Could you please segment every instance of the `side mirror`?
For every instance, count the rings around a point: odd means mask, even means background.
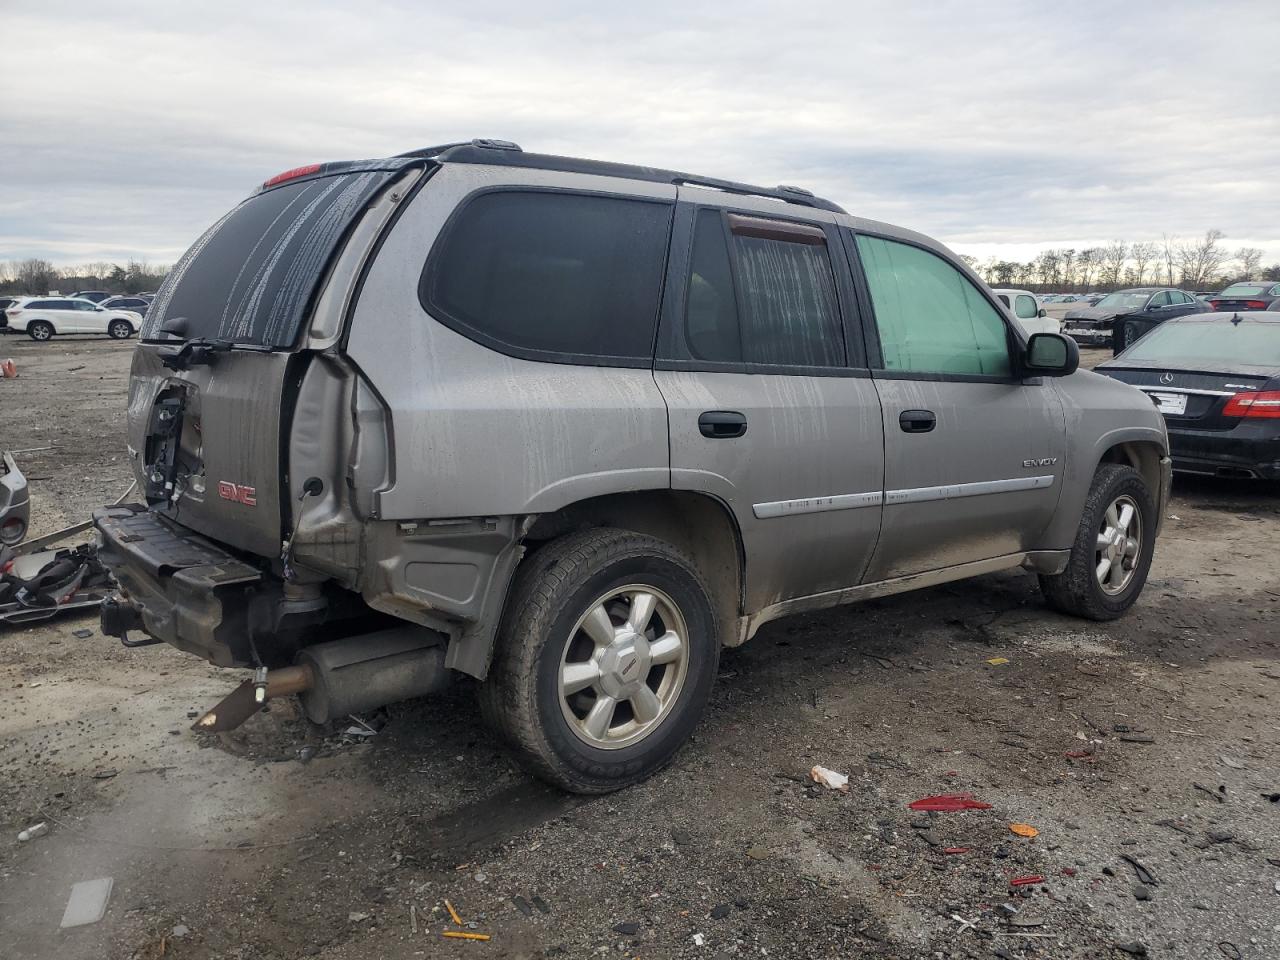
[[[1066,376],[1075,372],[1079,366],[1079,347],[1073,339],[1062,334],[1048,333],[1036,333],[1031,336],[1026,349],[1024,365],[1028,373],[1052,376]]]
[[[1042,307],[1038,309],[1037,316],[1039,318],[1043,318],[1047,316],[1046,310]]]

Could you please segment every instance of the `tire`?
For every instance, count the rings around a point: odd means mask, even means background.
[[[651,536],[602,527],[571,534],[543,546],[518,568],[499,632],[492,668],[479,691],[485,721],[510,745],[521,765],[534,775],[569,792],[591,794],[614,791],[647,778],[667,764],[693,731],[706,705],[717,672],[720,636],[709,592],[691,559],[670,545]],[[647,621],[643,647],[636,634],[625,630],[634,615]],[[675,654],[671,635],[683,632],[683,652]],[[595,670],[597,678],[581,688],[582,672]],[[599,607],[607,614],[603,623],[589,614]],[[572,688],[562,696],[562,680]]]
[[[46,321],[40,320],[36,320],[30,322],[27,326],[27,332],[31,339],[41,342],[50,340],[54,336],[55,331],[52,325]]]
[[[112,320],[108,327],[108,333],[111,338],[116,339],[127,339],[133,335],[133,327],[127,320]]]
[[[1128,610],[1138,598],[1146,581],[1153,555],[1157,520],[1155,501],[1141,473],[1126,464],[1102,463],[1095,473],[1066,569],[1061,574],[1040,576],[1040,586],[1050,606],[1061,612],[1100,621],[1115,619]],[[1128,535],[1122,539],[1113,533],[1118,527],[1111,520],[1124,518],[1124,507],[1131,507],[1134,519],[1128,525]],[[1103,539],[1111,537],[1111,547],[1103,547]],[[1104,575],[1102,559],[1109,560]],[[1137,539],[1136,549],[1127,541]]]

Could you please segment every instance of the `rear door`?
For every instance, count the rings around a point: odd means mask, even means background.
[[[779,214],[776,204],[727,205],[723,195],[682,186],[654,374],[669,410],[672,487],[717,496],[733,512],[742,534],[746,563],[745,602],[750,613],[784,600],[859,584],[879,536],[883,473],[883,438],[879,403],[865,363],[847,270],[832,215],[815,210],[802,217]]]
[[[129,452],[148,504],[187,526],[231,546],[272,558],[280,555],[282,522],[289,509],[280,496],[286,466],[280,457],[294,390],[309,356],[302,350],[305,325],[328,269],[372,199],[406,170],[422,161],[395,159],[302,168],[265,186],[214,224],[173,267],[148,311],[133,359],[128,410]],[[201,343],[216,345],[214,352],[200,350]]]
[[[885,504],[880,540],[867,579],[884,580],[1033,550],[1056,508],[1065,464],[1065,422],[1057,391],[1049,380],[1019,378],[1015,353],[1022,345],[1007,319],[962,270],[939,253],[908,240],[860,233],[854,245],[874,321],[867,328],[879,361],[873,374],[882,407],[885,444]]]

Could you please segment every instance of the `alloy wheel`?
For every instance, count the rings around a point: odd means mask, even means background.
[[[562,713],[576,737],[599,749],[616,749],[628,746],[648,736],[666,719],[681,693],[688,670],[689,648],[686,620],[670,597],[658,589],[640,583],[614,588],[588,606],[566,638],[557,679]]]
[[[1106,509],[1101,527],[1096,540],[1096,557],[1095,576],[1103,591],[1111,596],[1125,591],[1134,576],[1137,568],[1142,545],[1142,518],[1136,501],[1127,494],[1115,499]]]

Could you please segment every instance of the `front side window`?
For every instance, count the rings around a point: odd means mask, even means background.
[[[1172,301],[1171,293],[1167,291],[1163,291],[1152,297],[1146,308],[1151,308],[1169,305]]]
[[[846,361],[834,276],[823,230],[818,226],[725,213],[715,209],[702,209],[697,215],[686,304],[685,331],[689,352],[694,359],[775,367],[839,367]]]
[[[424,269],[419,293],[424,308],[463,334],[497,350],[530,359],[569,362],[601,360],[636,366],[650,361],[672,210],[670,204],[622,198],[541,191],[500,191],[480,195],[461,208],[438,241]]]
[[[1019,295],[1016,299],[1016,317],[1023,319],[1032,319],[1038,317],[1038,305],[1032,296],[1025,295]]]
[[[934,253],[905,243],[859,234],[857,245],[872,299],[885,370],[908,372],[1009,377],[1012,369],[1005,324],[998,312],[962,272]]]

